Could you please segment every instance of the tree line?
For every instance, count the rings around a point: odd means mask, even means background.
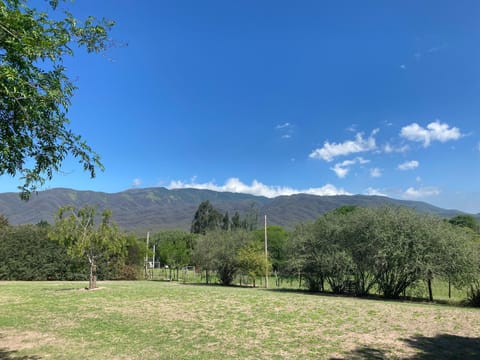
[[[121,232],[110,219],[110,212],[106,211],[101,214],[101,220],[98,225],[98,215],[93,207],[88,206],[78,209],[70,207],[61,208],[56,215],[53,225],[43,221],[35,225],[10,225],[5,217],[0,216],[0,280],[89,280],[89,288],[96,288],[96,278],[100,280],[111,279],[138,279],[146,249],[145,243],[136,237]]]
[[[223,285],[246,284],[256,286],[256,282],[267,274],[274,275],[279,283],[283,279],[296,279],[301,287],[314,292],[329,292],[359,296],[379,294],[387,298],[399,298],[420,283],[425,283],[430,301],[434,298],[432,283],[439,281],[447,283],[449,287],[468,289],[470,301],[480,305],[480,225],[471,215],[460,215],[448,220],[398,207],[364,208],[347,206],[325,213],[314,222],[298,224],[293,230],[288,231],[279,226],[267,226],[268,259],[264,251],[264,228],[258,228],[258,211],[252,206],[241,216],[237,211],[232,217],[215,209],[209,201],[200,204],[193,217],[190,231],[166,230],[152,234],[152,242],[155,246],[155,254],[146,248],[145,239],[121,232],[113,222],[109,210],[97,215],[93,207],[77,209],[69,207],[60,209],[53,224],[42,222],[36,225],[11,226],[4,217],[0,217],[0,257],[5,260],[0,264],[0,279],[43,280],[89,280],[89,287],[95,287],[94,279],[130,279],[143,278],[144,256],[153,257],[172,272],[170,278],[179,280],[179,271],[186,266],[193,266],[202,274],[206,283],[218,282]]]

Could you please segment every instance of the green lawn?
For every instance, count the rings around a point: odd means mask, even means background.
[[[278,359],[282,358],[315,359],[380,359],[384,358],[427,359],[449,358],[468,359],[480,359],[480,310],[467,308],[339,297],[273,290],[196,285],[185,285],[172,282],[139,281],[135,282],[100,282],[100,290],[84,291],[85,282],[0,282],[0,359],[233,359]]]

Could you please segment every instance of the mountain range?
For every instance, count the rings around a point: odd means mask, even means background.
[[[94,205],[98,210],[111,209],[113,219],[121,229],[137,233],[148,231],[157,231],[161,229],[180,229],[189,230],[194,214],[201,202],[209,200],[215,208],[222,212],[228,211],[231,217],[237,210],[242,216],[253,207],[259,213],[259,224],[263,219],[263,214],[267,214],[269,223],[292,229],[297,223],[314,220],[327,211],[346,205],[353,205],[367,207],[375,207],[384,205],[403,206],[411,208],[423,213],[429,213],[448,218],[461,214],[460,211],[443,209],[424,202],[399,200],[380,196],[352,195],[320,196],[300,194],[270,198],[246,194],[194,189],[168,189],[159,187],[153,188],[132,189],[117,193],[109,193],[89,191],[82,191],[60,188],[42,191],[32,195],[29,201],[22,201],[17,193],[0,193],[0,213],[7,217],[10,224],[22,224],[37,223],[43,220],[52,223],[56,212],[62,206],[72,205],[78,208],[87,205]]]

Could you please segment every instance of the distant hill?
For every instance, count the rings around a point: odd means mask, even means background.
[[[228,211],[231,217],[236,210],[243,215],[252,205],[258,209],[260,221],[263,214],[268,214],[269,223],[290,228],[300,222],[314,220],[327,211],[346,205],[354,205],[366,207],[375,207],[383,205],[393,205],[413,208],[420,212],[436,214],[447,219],[462,213],[459,211],[442,209],[423,202],[397,200],[385,197],[359,195],[319,196],[302,194],[269,198],[245,194],[193,189],[183,189],[169,190],[165,188],[156,188],[134,189],[116,193],[108,193],[57,188],[33,194],[28,202],[21,201],[17,193],[0,193],[0,213],[5,215],[11,224],[37,223],[42,220],[53,222],[53,216],[60,206],[73,205],[79,208],[88,204],[96,206],[99,210],[107,208],[112,210],[114,219],[122,229],[139,233],[147,230],[154,231],[168,228],[189,229],[191,221],[198,206],[202,201],[209,200],[213,206],[223,212]]]

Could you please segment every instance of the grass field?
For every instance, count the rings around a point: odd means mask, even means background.
[[[20,360],[45,359],[299,359],[480,359],[480,310],[476,309],[414,303],[367,300],[275,290],[179,284],[171,282],[139,281],[135,282],[100,282],[100,290],[84,291],[85,282],[0,282],[0,359]]]

